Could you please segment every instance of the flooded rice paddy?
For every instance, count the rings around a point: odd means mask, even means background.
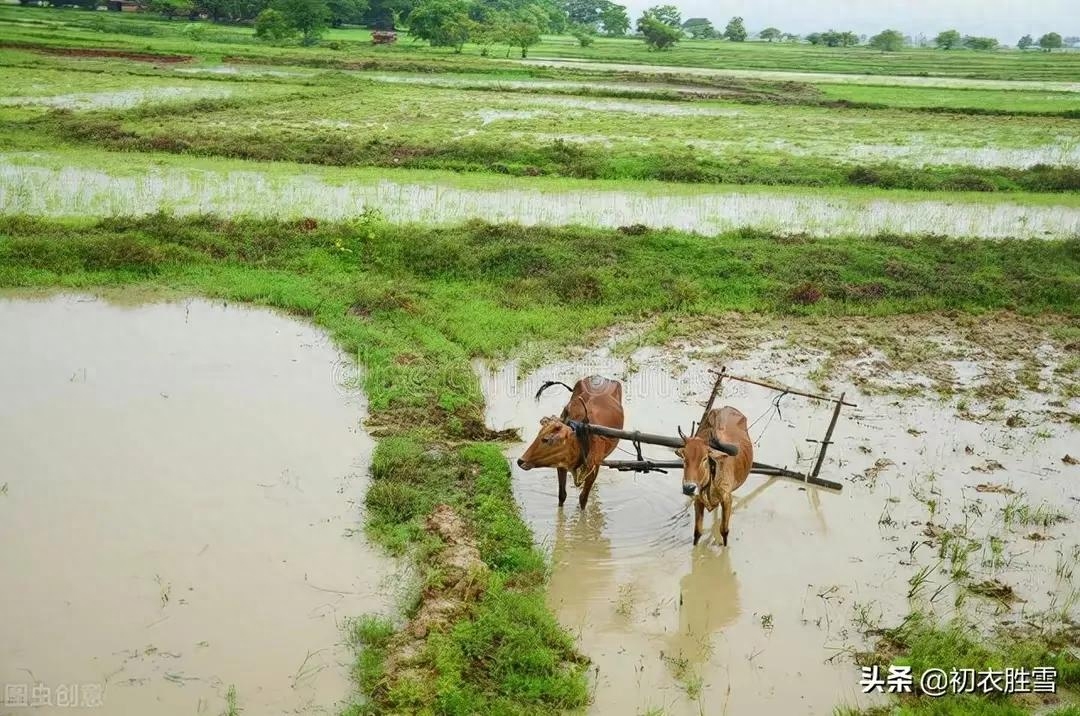
[[[222,87],[204,87],[160,86],[149,88],[138,88],[110,91],[61,94],[55,95],[0,97],[0,106],[39,106],[60,109],[82,110],[101,109],[124,109],[147,103],[178,101],[190,101],[200,99],[215,99],[231,96],[232,90]]]
[[[887,232],[993,238],[1053,238],[1080,233],[1080,208],[1054,205],[1034,206],[1010,202],[976,203],[942,200],[904,200],[849,198],[835,193],[711,191],[665,195],[623,190],[558,191],[552,183],[506,180],[520,188],[476,189],[437,183],[397,183],[389,180],[325,182],[317,169],[295,175],[254,171],[219,171],[155,167],[133,174],[119,174],[83,167],[52,168],[32,165],[33,157],[0,157],[0,213],[59,217],[135,215],[166,211],[182,214],[212,213],[227,216],[311,217],[334,220],[358,216],[367,209],[378,209],[389,221],[446,224],[477,218],[495,222],[515,222],[527,225],[573,225],[615,227],[634,224],[712,234],[746,226],[777,232],[830,236]]]
[[[180,67],[172,68],[175,72],[185,74],[231,76],[258,76],[281,77],[307,77],[314,76],[317,71],[294,69],[284,70],[252,65],[242,65],[244,66],[222,64],[209,66],[187,67]]]
[[[723,156],[738,151],[779,152],[797,157],[831,157],[853,164],[869,162],[885,162],[916,167],[951,166],[966,166],[992,169],[1003,167],[1026,169],[1037,165],[1068,166],[1080,166],[1080,144],[1072,137],[1061,137],[1058,143],[1018,148],[987,146],[957,147],[940,146],[918,137],[909,137],[907,143],[879,144],[848,142],[839,148],[833,143],[811,140],[793,141],[780,139],[761,142],[690,140],[688,145]],[[647,142],[647,138],[620,137],[621,140]]]
[[[853,384],[840,380],[835,387],[858,405],[843,414],[821,476],[844,483],[841,494],[755,475],[737,492],[729,547],[723,548],[707,514],[703,543],[692,547],[693,511],[680,489],[681,474],[633,474],[602,469],[586,510],[578,509],[574,494],[560,510],[554,470],[520,471],[511,459],[515,494],[538,542],[550,549],[554,565],[548,596],[550,605],[593,662],[593,713],[738,714],[830,714],[837,705],[873,705],[860,692],[851,650],[864,648],[859,628],[869,622],[894,625],[915,606],[948,613],[964,589],[951,579],[931,535],[939,528],[962,524],[978,547],[967,565],[976,579],[998,579],[1012,586],[1024,602],[1006,605],[970,595],[963,607],[983,623],[998,623],[1050,609],[1080,615],[1079,584],[1054,572],[1057,565],[1080,555],[1080,466],[1062,464],[1062,456],[1076,448],[1080,431],[1067,425],[1037,423],[1021,428],[963,418],[933,399],[862,394]],[[541,416],[559,413],[567,395],[549,391],[538,404],[531,398],[541,380],[573,381],[592,372],[624,379],[627,428],[668,435],[698,419],[714,378],[689,350],[639,351],[630,362],[614,358],[608,347],[520,376],[514,362],[491,370],[478,365],[491,428],[517,427],[531,441]],[[829,407],[789,395],[774,409],[775,392],[730,382],[716,405],[732,404],[749,416],[756,460],[807,470],[826,424]],[[819,352],[785,348],[775,340],[727,364],[730,371],[815,390],[808,376],[822,358]],[[1002,517],[1021,503],[1059,515],[1048,527]],[[1049,397],[1026,393],[1006,410],[1044,410]],[[928,564],[931,578],[908,598],[913,574]],[[981,372],[958,360],[957,379],[976,383]],[[982,483],[1001,483],[1016,491],[1015,495],[978,492]],[[645,455],[672,460],[670,450],[644,445]],[[631,446],[624,441],[611,459],[633,459]],[[520,444],[506,451],[514,459],[524,450]],[[1035,530],[1048,540],[1024,539]]]
[[[649,93],[663,91],[698,96],[710,94],[710,90],[706,88],[667,83],[606,82],[538,79],[520,80],[497,79],[467,76],[444,76],[362,73],[364,79],[391,84],[402,84],[452,88],[460,87],[499,90],[520,90],[531,91],[540,90],[605,91]]]
[[[647,115],[685,117],[735,117],[744,113],[736,109],[705,107],[649,101],[632,101],[609,99],[588,99],[568,97],[547,97],[539,96],[525,99],[525,103],[574,110],[587,110],[593,112],[615,112],[635,115]]]
[[[997,80],[951,77],[930,77],[895,75],[878,75],[770,70],[715,68],[601,62],[550,58],[534,58],[519,61],[526,65],[616,72],[621,71],[649,74],[728,77],[742,77],[756,79],[809,82],[817,84],[858,84],[863,85],[987,89],[1026,89],[1071,92],[1080,92],[1080,82],[1069,82],[1026,80]]]
[[[66,714],[57,689],[78,686],[100,696],[104,714],[220,714],[231,686],[245,714],[336,714],[351,691],[349,649],[343,645],[342,620],[388,605],[382,581],[390,565],[356,535],[372,442],[359,427],[366,410],[361,395],[342,386],[347,365],[322,332],[271,312],[197,300],[150,304],[112,303],[83,296],[58,296],[41,299],[0,297],[0,486],[0,568],[5,586],[0,592],[0,684],[42,683],[51,690],[53,708],[33,708],[35,714]]]

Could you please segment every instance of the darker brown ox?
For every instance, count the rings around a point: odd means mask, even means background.
[[[575,486],[580,487],[579,506],[585,507],[601,463],[617,447],[618,439],[591,434],[580,429],[581,424],[588,423],[618,429],[623,429],[622,383],[597,376],[592,376],[578,381],[573,388],[561,382],[551,381],[545,382],[536,395],[537,400],[550,385],[561,385],[571,391],[571,397],[559,417],[550,416],[541,419],[539,433],[517,463],[524,470],[542,467],[553,467],[557,469],[560,507],[565,501],[567,472],[573,474]],[[577,433],[567,421],[575,421],[579,426]]]
[[[693,436],[688,438],[678,429],[685,446],[675,452],[684,462],[683,492],[694,497],[695,518],[693,543],[697,544],[702,533],[702,523],[705,510],[712,512],[719,506],[721,510],[721,532],[724,545],[727,546],[732,508],[732,493],[745,482],[753,465],[753,449],[748,432],[746,417],[732,406],[710,410],[703,424],[699,426]],[[738,446],[738,454],[733,457],[710,447],[710,437],[717,441]]]

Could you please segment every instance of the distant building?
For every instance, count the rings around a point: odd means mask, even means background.
[[[107,5],[108,11],[125,12],[136,12],[141,9],[138,3],[133,0],[108,0]]]

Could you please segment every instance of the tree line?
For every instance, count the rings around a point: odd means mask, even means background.
[[[361,25],[382,31],[407,27],[410,35],[440,47],[451,47],[460,52],[468,41],[477,44],[485,56],[493,43],[519,48],[523,58],[544,34],[570,34],[586,47],[598,36],[625,37],[631,26],[627,8],[609,0],[135,0],[139,8],[169,17],[204,17],[217,22],[254,24],[257,37],[275,42],[299,36],[306,44],[314,43],[328,26]],[[743,42],[750,37],[742,17],[732,17],[721,32],[706,18],[696,17],[683,20],[677,6],[669,4],[652,6],[638,18],[634,29],[651,49],[668,50],[685,37]],[[851,47],[863,44],[883,52],[898,51],[914,42],[897,30],[887,29],[869,38],[850,31],[830,29],[801,36],[770,26],[756,34],[759,39],[770,42],[801,42],[830,47]],[[939,33],[932,42],[939,49],[994,50],[1001,46],[997,38],[966,35],[952,28]],[[1036,48],[1048,51],[1079,43],[1080,39],[1048,31],[1036,40],[1028,33],[1017,41],[1020,50]],[[91,9],[105,4],[107,0],[19,0],[22,5],[72,5]]]

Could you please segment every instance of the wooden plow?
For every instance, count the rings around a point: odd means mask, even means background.
[[[767,388],[781,393],[781,397],[790,394],[830,403],[835,405],[823,440],[807,439],[820,445],[813,470],[807,474],[755,461],[750,472],[773,477],[783,477],[824,488],[838,491],[842,490],[842,484],[819,477],[828,446],[833,443],[832,436],[843,406],[855,407],[855,403],[845,402],[843,393],[837,398],[813,394],[787,387],[753,379],[729,374],[724,366],[720,371],[710,370],[716,377],[709,399],[703,411],[702,423],[712,408],[725,380],[734,380]],[[665,472],[669,469],[680,469],[684,466],[682,460],[651,460],[644,458],[641,452],[641,444],[649,444],[678,449],[684,446],[681,437],[675,437],[615,429],[587,423],[574,423],[573,427],[594,434],[630,441],[636,449],[637,460],[606,460],[601,465],[621,471],[648,472]],[[739,452],[737,446],[710,440],[712,447],[731,456]]]

